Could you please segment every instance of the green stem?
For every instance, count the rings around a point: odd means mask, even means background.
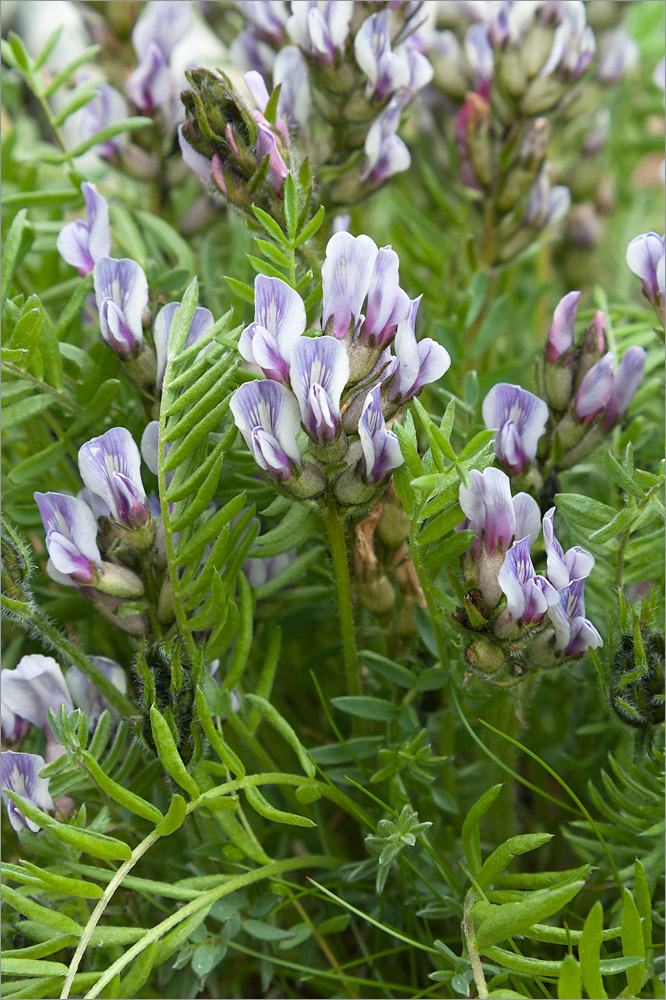
[[[356,645],[350,576],[344,526],[344,521],[335,505],[329,504],[324,513],[324,517],[333,569],[336,593],[348,695],[359,696],[361,692],[360,675]]]
[[[488,997],[488,990],[480,956],[476,948],[474,930],[471,910],[476,900],[476,893],[470,889],[466,896],[463,914],[463,927],[465,940],[479,999],[484,1000]]]
[[[31,602],[14,600],[2,594],[2,606],[24,630],[36,634],[59,654],[65,662],[70,662],[77,666],[93,683],[104,697],[125,717],[136,715],[136,706],[119,691],[100,669],[92,662]]]

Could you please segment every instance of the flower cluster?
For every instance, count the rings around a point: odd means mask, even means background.
[[[411,301],[399,285],[399,257],[390,247],[378,248],[369,237],[340,232],[329,240],[322,272],[322,331],[320,336],[307,336],[305,307],[298,293],[283,280],[258,275],[255,281],[255,319],[242,333],[238,349],[245,360],[260,367],[266,379],[243,383],[233,396],[230,409],[257,464],[288,493],[301,499],[328,498],[348,507],[367,504],[402,459],[397,439],[385,424],[399,407],[445,373],[451,363],[446,350],[430,338],[417,342],[415,328],[419,299]],[[308,458],[304,458],[297,440],[301,427],[305,433]]]
[[[470,486],[461,485],[459,493],[460,504],[466,519],[460,527],[470,529],[474,534],[472,546],[462,559],[467,591],[465,604],[451,620],[471,639],[466,655],[469,662],[484,674],[496,673],[509,657],[515,657],[529,644],[531,662],[540,666],[554,665],[563,657],[572,656],[603,644],[599,633],[585,617],[583,583],[595,564],[590,552],[576,546],[564,552],[553,531],[554,507],[541,520],[537,502],[525,492],[512,496],[509,477],[499,469],[489,468],[482,472],[472,470]],[[531,549],[542,531],[547,561],[546,575],[537,574],[532,561]],[[525,666],[522,662],[516,674],[524,672]]]

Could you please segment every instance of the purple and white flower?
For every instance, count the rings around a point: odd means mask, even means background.
[[[446,349],[431,338],[427,338],[417,341],[415,331],[416,318],[421,298],[412,300],[409,316],[399,324],[394,343],[396,362],[391,379],[388,383],[388,395],[392,402],[405,401],[419,394],[425,385],[436,381],[444,375],[451,365],[450,357]]]
[[[569,188],[564,185],[551,185],[547,170],[543,168],[537,177],[530,190],[529,196],[523,219],[524,223],[539,231],[549,225],[554,225],[567,216],[571,208],[572,198]]]
[[[519,386],[505,383],[499,383],[493,387],[485,397],[482,408],[483,421],[488,429],[496,429],[494,443],[495,453],[500,460],[512,473],[519,474],[527,463],[535,460],[538,442],[545,430],[549,414],[548,405],[538,397]]]
[[[81,476],[93,499],[94,506],[101,500],[101,510],[107,511],[111,520],[130,530],[144,525],[149,517],[145,491],[141,479],[139,449],[127,428],[116,427],[89,441],[79,449],[78,459]]]
[[[360,464],[363,478],[374,484],[384,480],[392,470],[403,464],[403,458],[397,437],[394,432],[387,429],[382,411],[380,397],[380,386],[376,386],[368,394],[359,420],[358,431],[363,453]]]
[[[539,508],[536,500],[524,492],[512,497],[509,477],[499,469],[490,467],[481,472],[474,470],[470,471],[471,486],[467,487],[462,483],[459,489],[459,501],[469,527],[475,534],[480,547],[481,541],[484,550],[491,555],[498,551],[499,545],[506,552],[514,538],[521,539],[528,537],[531,543],[539,536],[541,524]]]
[[[278,102],[278,111],[292,123],[304,127],[307,123],[309,117],[311,102],[311,97],[307,67],[300,50],[295,46],[284,46],[277,54],[273,67],[273,85],[281,87]]]
[[[239,0],[238,5],[257,36],[267,42],[280,46],[285,40],[285,30],[289,14],[289,8],[285,0]]]
[[[637,43],[627,32],[624,26],[620,24],[602,34],[599,48],[596,72],[597,78],[601,83],[610,85],[615,83],[626,73],[635,68],[638,62],[639,52]]]
[[[145,55],[127,80],[125,86],[125,92],[136,108],[142,112],[149,114],[162,107],[170,108],[174,94],[174,86],[172,74],[166,57],[158,44],[151,42]]]
[[[140,265],[130,259],[117,259],[102,256],[97,262],[93,271],[95,293],[102,337],[115,353],[124,358],[136,355],[143,346],[142,315],[148,303],[148,289],[146,277]]]
[[[180,302],[166,304],[158,313],[155,319],[153,329],[153,336],[157,360],[156,386],[161,388],[168,359],[168,349],[170,333],[175,314],[180,307]],[[197,343],[214,324],[213,314],[206,307],[196,307],[190,327],[183,345],[183,350]]]
[[[90,729],[94,730],[100,717],[104,711],[109,711],[113,717],[119,717],[119,713],[98,690],[85,674],[76,667],[72,666],[68,669],[65,679],[68,690],[75,705],[83,711],[86,715]],[[92,656],[88,658],[100,669],[116,688],[125,695],[127,691],[127,680],[125,672],[121,666],[113,660],[106,657]]]
[[[55,808],[54,803],[49,791],[49,780],[39,777],[39,773],[45,766],[44,758],[36,754],[16,752],[9,750],[0,754],[0,782],[7,807],[9,822],[17,834],[26,827],[35,834],[42,828],[36,823],[27,818],[13,802],[4,793],[9,790],[15,793],[44,812],[52,812]]]
[[[3,744],[18,744],[27,737],[31,728],[30,724],[27,720],[23,719],[10,710],[3,697],[0,703],[1,736]]]
[[[349,378],[349,360],[344,344],[332,337],[321,336],[315,338],[301,337],[294,347],[290,373],[291,385],[299,404],[303,426],[310,437],[316,441],[333,441],[340,429],[340,401],[342,392]]]
[[[93,271],[96,263],[100,258],[108,256],[111,244],[111,233],[109,223],[108,206],[106,200],[98,193],[95,184],[83,181],[81,188],[86,204],[86,221],[78,219],[66,225],[60,232],[57,239],[57,250],[66,262],[76,268],[79,274],[83,277]]]
[[[160,51],[165,59],[168,59],[174,47],[179,43],[190,28],[192,17],[190,3],[175,3],[168,0],[154,0],[146,6],[146,12],[137,22],[132,33],[132,42],[138,58],[141,62],[148,56],[151,45],[155,45]]]
[[[65,705],[67,712],[73,711],[74,705],[60,666],[52,657],[35,654],[31,654],[22,657],[15,668],[2,670],[3,704],[18,717],[41,729],[47,727],[47,710],[52,709],[56,714],[61,705]]]
[[[322,292],[323,298],[322,329],[339,339],[355,333],[362,320],[362,309],[369,288],[378,251],[376,244],[370,237],[363,235],[355,237],[343,230],[332,236],[327,245],[325,259],[322,269]]]
[[[267,378],[281,382],[287,382],[293,350],[296,343],[304,332],[306,324],[305,308],[300,295],[283,280],[258,274],[255,280],[255,309],[254,322],[242,332],[238,346],[239,352],[244,359],[259,366]]]
[[[309,56],[324,67],[331,67],[339,54],[344,48],[349,32],[349,26],[354,10],[354,3],[349,0],[305,0],[292,6],[292,15],[287,19],[286,29],[293,41]]]
[[[666,294],[665,289],[665,244],[664,237],[660,237],[656,232],[649,232],[634,238],[628,245],[626,256],[627,263],[632,272],[640,278],[643,292],[646,297],[651,303],[663,305]]]
[[[410,79],[409,66],[392,50],[389,28],[389,10],[382,10],[370,15],[363,23],[358,31],[354,40],[354,52],[357,63],[367,77],[366,94],[368,98],[374,97],[381,102],[397,91],[408,86]]]
[[[107,83],[103,82],[96,87],[97,96],[91,99],[82,110],[79,122],[79,134],[82,141],[89,139],[101,130],[128,117],[128,106],[123,96]],[[98,144],[93,147],[102,158],[110,160],[114,159],[118,152],[123,149],[127,142],[126,133],[121,133]],[[92,78],[92,74],[84,72],[78,75],[77,82],[83,83]]]
[[[288,170],[280,151],[280,147],[276,133],[266,120],[261,112],[257,111],[252,113],[257,123],[257,166],[261,165],[266,157],[268,157],[268,165],[266,173],[266,181],[276,194],[280,195],[283,189]],[[215,157],[213,163],[213,171],[215,168]]]
[[[522,619],[524,625],[535,625],[540,623],[545,616],[549,607],[560,602],[557,590],[542,576],[536,574],[530,555],[530,537],[525,537],[513,543],[507,553],[503,564],[498,574],[498,582],[507,600],[507,609],[516,622]]]
[[[412,304],[407,294],[399,285],[399,259],[397,253],[389,246],[379,248],[376,256],[368,290],[365,318],[361,331],[361,339],[371,347],[383,348],[394,338],[399,324],[410,318]]]
[[[546,346],[546,361],[553,364],[564,354],[574,346],[574,325],[581,292],[573,291],[563,297],[557,305],[553,314],[553,319]]]
[[[558,592],[559,602],[548,608],[548,616],[555,630],[555,649],[565,656],[574,655],[590,648],[596,648],[603,645],[603,640],[594,625],[585,618],[584,597],[584,579],[577,579]]]
[[[554,531],[554,520],[555,508],[553,507],[543,517],[543,533],[544,543],[547,559],[547,575],[550,582],[558,592],[578,580],[584,580],[591,572],[595,564],[595,560],[591,553],[579,546],[574,546],[565,552],[556,537]]]
[[[407,170],[411,163],[411,156],[408,147],[397,134],[403,104],[399,97],[393,97],[377,119],[372,124],[367,134],[364,146],[366,157],[360,172],[360,179],[369,183],[372,188],[377,187],[396,174]]]
[[[494,71],[494,62],[493,49],[490,42],[488,24],[484,23],[477,23],[470,26],[465,34],[464,45],[464,51],[474,84],[474,88],[477,92],[490,81]],[[454,56],[459,55],[453,41],[449,41],[447,47],[453,50]]]
[[[635,345],[628,348],[614,377],[612,393],[606,407],[603,424],[605,429],[609,428],[621,417],[626,413],[635,395],[644,374],[646,358],[646,353],[644,349]]]
[[[608,352],[588,370],[574,398],[574,406],[576,414],[579,420],[585,423],[590,423],[606,408],[612,396],[614,380],[613,369],[613,354]]]
[[[282,481],[289,480],[302,465],[296,437],[301,423],[299,407],[296,398],[284,385],[272,380],[258,380],[242,384],[234,393],[230,406],[236,423],[257,464],[275,478]]]
[[[96,541],[97,525],[93,512],[83,500],[59,493],[49,492],[34,494],[46,532],[46,545],[49,555],[47,570],[52,579],[69,584],[90,585],[103,564]]]

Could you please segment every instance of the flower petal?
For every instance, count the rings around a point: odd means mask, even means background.
[[[42,729],[47,725],[47,711],[50,707],[57,714],[60,705],[65,705],[68,713],[73,710],[73,704],[60,666],[53,658],[36,654],[32,654],[23,657],[14,669],[3,670],[2,675],[3,701],[14,714]]]
[[[323,311],[321,328],[325,329],[332,317],[332,335],[341,340],[346,335],[352,322],[356,327],[368,291],[378,250],[373,240],[364,235],[353,237],[349,232],[337,232],[328,242],[325,259],[322,269]]]

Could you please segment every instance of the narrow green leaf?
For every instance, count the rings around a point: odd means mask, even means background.
[[[341,711],[354,716],[380,721],[392,721],[397,713],[396,707],[386,700],[368,696],[341,696],[332,699],[332,704]]]
[[[109,777],[91,754],[87,751],[81,751],[81,757],[92,776],[102,790],[111,798],[120,805],[135,814],[155,824],[159,823],[163,817],[161,811],[156,807]]]
[[[27,221],[27,209],[23,208],[18,212],[9,229],[4,240],[1,267],[0,286],[1,284],[0,299],[4,303],[7,298],[14,271],[20,256],[21,250],[25,248],[24,234],[28,235],[32,230]]]
[[[289,238],[293,241],[297,233],[298,227],[299,206],[298,201],[298,193],[292,173],[288,172],[284,183],[283,196],[285,219]]]
[[[21,865],[30,873],[37,876],[42,882],[55,891],[68,895],[92,899],[99,898],[104,894],[99,886],[93,883],[60,875],[39,867],[22,859]]]
[[[50,469],[66,455],[67,442],[57,441],[19,463],[10,470],[8,476],[9,480],[16,485],[28,481]]]
[[[56,397],[47,393],[37,393],[29,397],[18,400],[3,410],[3,427],[6,432],[15,426],[33,418],[56,403]]]
[[[132,854],[128,845],[117,839],[94,831],[59,822],[10,790],[6,790],[5,794],[17,805],[22,813],[41,827],[50,830],[55,836],[79,850],[84,851],[99,859],[118,860],[128,860]]]
[[[70,917],[56,909],[48,908],[38,903],[29,897],[23,895],[16,890],[6,885],[2,887],[3,901],[8,903],[21,914],[47,927],[51,927],[61,933],[74,934],[78,937],[83,933],[82,927]]]
[[[643,983],[645,967],[645,945],[641,920],[637,907],[630,890],[625,887],[623,891],[623,909],[621,921],[621,938],[624,957],[636,957],[642,960],[641,964],[626,969],[627,985],[629,993],[636,996],[640,993]]]
[[[475,876],[481,869],[482,865],[480,847],[480,836],[479,825],[480,821],[492,805],[502,789],[503,784],[497,784],[486,791],[469,810],[463,822],[461,834],[463,849],[471,871]]]
[[[513,836],[497,848],[485,861],[479,873],[476,877],[476,881],[481,888],[486,888],[495,881],[496,877],[503,872],[514,857],[539,848],[552,839],[553,834],[545,833]]]
[[[607,1000],[607,994],[604,987],[602,975],[600,969],[600,951],[602,942],[603,922],[603,912],[602,903],[597,901],[587,915],[578,949],[583,983],[589,997],[593,997],[597,1000]]]
[[[294,247],[298,247],[313,237],[319,230],[323,222],[325,214],[324,206],[321,206],[316,213],[294,242]]]
[[[304,828],[311,828],[316,826],[316,823],[310,819],[293,813],[280,810],[270,804],[257,788],[251,786],[243,788],[248,802],[257,813],[263,817],[273,822]]]
[[[2,962],[3,974],[8,975],[35,976],[66,976],[68,967],[62,963],[18,958],[7,957],[3,956]]]
[[[180,794],[175,793],[171,801],[167,812],[157,826],[156,831],[160,836],[165,837],[170,835],[180,829],[186,817],[186,802]]]
[[[291,747],[296,754],[303,770],[309,777],[314,778],[316,774],[316,768],[293,728],[267,700],[255,694],[246,694],[246,698],[253,706],[257,708],[263,719],[268,722]]]
[[[83,141],[69,152],[72,158],[76,158],[82,155],[90,149],[120,134],[132,131],[152,125],[152,119],[147,117],[131,117],[104,127]]]
[[[268,234],[280,244],[288,247],[289,243],[284,234],[275,220],[258,206],[252,205],[252,211],[256,219]]]
[[[80,53],[56,74],[42,92],[42,96],[46,98],[55,93],[72,75],[80,66],[86,63],[93,62],[98,54],[101,50],[101,45],[94,45],[89,47]]]
[[[192,777],[187,771],[178,751],[170,728],[165,718],[160,713],[154,704],[150,710],[150,718],[152,733],[159,759],[171,777],[195,799],[199,796],[200,790]]]
[[[514,935],[522,933],[532,924],[551,916],[563,907],[583,888],[585,882],[580,881],[529,893],[524,899],[517,902],[503,904],[493,908],[493,912],[482,920],[475,932],[476,941],[480,950],[496,945]]]

